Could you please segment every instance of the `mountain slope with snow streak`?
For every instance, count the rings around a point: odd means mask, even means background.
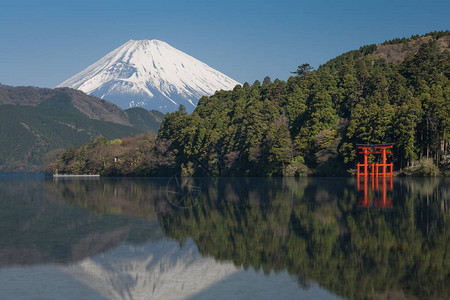
[[[182,103],[189,112],[194,109],[199,98],[203,96],[208,96],[219,90],[231,90],[239,83],[202,62],[190,56],[162,41],[156,40],[130,40],[81,72],[61,83],[58,87],[70,87],[112,102],[123,108],[140,107],[159,110],[163,112],[170,112],[176,110]]]

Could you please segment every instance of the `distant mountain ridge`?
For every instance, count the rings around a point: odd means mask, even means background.
[[[216,90],[231,90],[239,83],[209,66],[162,41],[156,40],[131,40],[111,52],[89,67],[58,85],[58,87],[70,87],[101,98],[109,100],[123,108],[142,107],[149,109],[155,109],[165,112],[171,112],[177,109],[180,104],[184,105],[188,111],[193,111],[200,97],[212,95]]]
[[[114,104],[92,96],[87,95],[81,91],[69,88],[60,88],[54,89],[33,87],[29,86],[16,87],[3,85],[0,84],[0,105],[6,104],[32,106],[36,106],[46,100],[59,94],[67,94],[72,100],[73,106],[91,119],[111,122],[128,126],[132,126],[125,112]]]
[[[110,139],[123,137],[147,131],[157,132],[163,117],[162,113],[155,111],[148,111],[141,108],[136,108],[129,111],[124,111],[110,102],[84,94],[83,92],[67,88],[47,89],[32,87],[15,87],[0,85],[0,172],[38,172],[43,171],[44,156],[55,149],[86,143],[90,140],[99,136],[103,136]]]

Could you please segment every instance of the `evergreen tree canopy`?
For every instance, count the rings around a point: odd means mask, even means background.
[[[308,73],[313,70],[313,67],[308,64],[309,63],[305,63],[299,66],[298,66],[296,71],[290,73],[297,74],[297,76],[303,76],[307,74]]]
[[[332,60],[314,72],[309,64],[301,64],[287,82],[265,78],[262,85],[257,81],[252,85],[237,86],[233,91],[218,91],[213,96],[202,98],[192,115],[180,111],[166,115],[159,133],[159,139],[170,139],[180,167],[192,163],[196,175],[246,175],[257,176],[300,175],[308,173],[308,169],[318,171],[323,164],[327,166],[323,174],[329,175],[346,174],[345,170],[354,166],[356,155],[355,143],[394,143],[393,160],[397,169],[405,167],[415,160],[425,156],[433,159],[437,165],[442,157],[449,152],[450,112],[450,54],[447,43],[441,41],[450,37],[437,34],[425,36],[419,49],[395,65],[376,54],[377,45],[364,46],[359,50],[346,53]]]

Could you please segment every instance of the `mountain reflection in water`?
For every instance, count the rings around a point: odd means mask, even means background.
[[[321,297],[325,299],[347,298],[352,299],[450,299],[449,217],[450,182],[444,178],[394,178],[392,182],[366,183],[346,178],[303,178],[299,179],[229,178],[204,179],[198,178],[111,179],[89,180],[60,180],[1,177],[0,182],[0,289],[11,299],[27,299],[23,294],[32,279],[47,282],[56,300],[58,294],[55,278],[49,274],[65,274],[66,282],[62,285],[86,292],[84,299],[139,299],[278,298]],[[386,205],[361,205],[362,200],[367,202],[377,198]],[[14,278],[29,278],[28,282],[18,283]]]

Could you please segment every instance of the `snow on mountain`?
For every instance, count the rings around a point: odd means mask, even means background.
[[[155,109],[164,112],[175,111],[182,103],[189,112],[194,109],[200,97],[211,95],[218,90],[232,90],[238,82],[208,66],[204,63],[174,48],[165,42],[157,40],[130,40],[81,72],[61,83],[58,87],[70,87],[112,102],[123,108],[127,108],[139,106],[149,109]]]

